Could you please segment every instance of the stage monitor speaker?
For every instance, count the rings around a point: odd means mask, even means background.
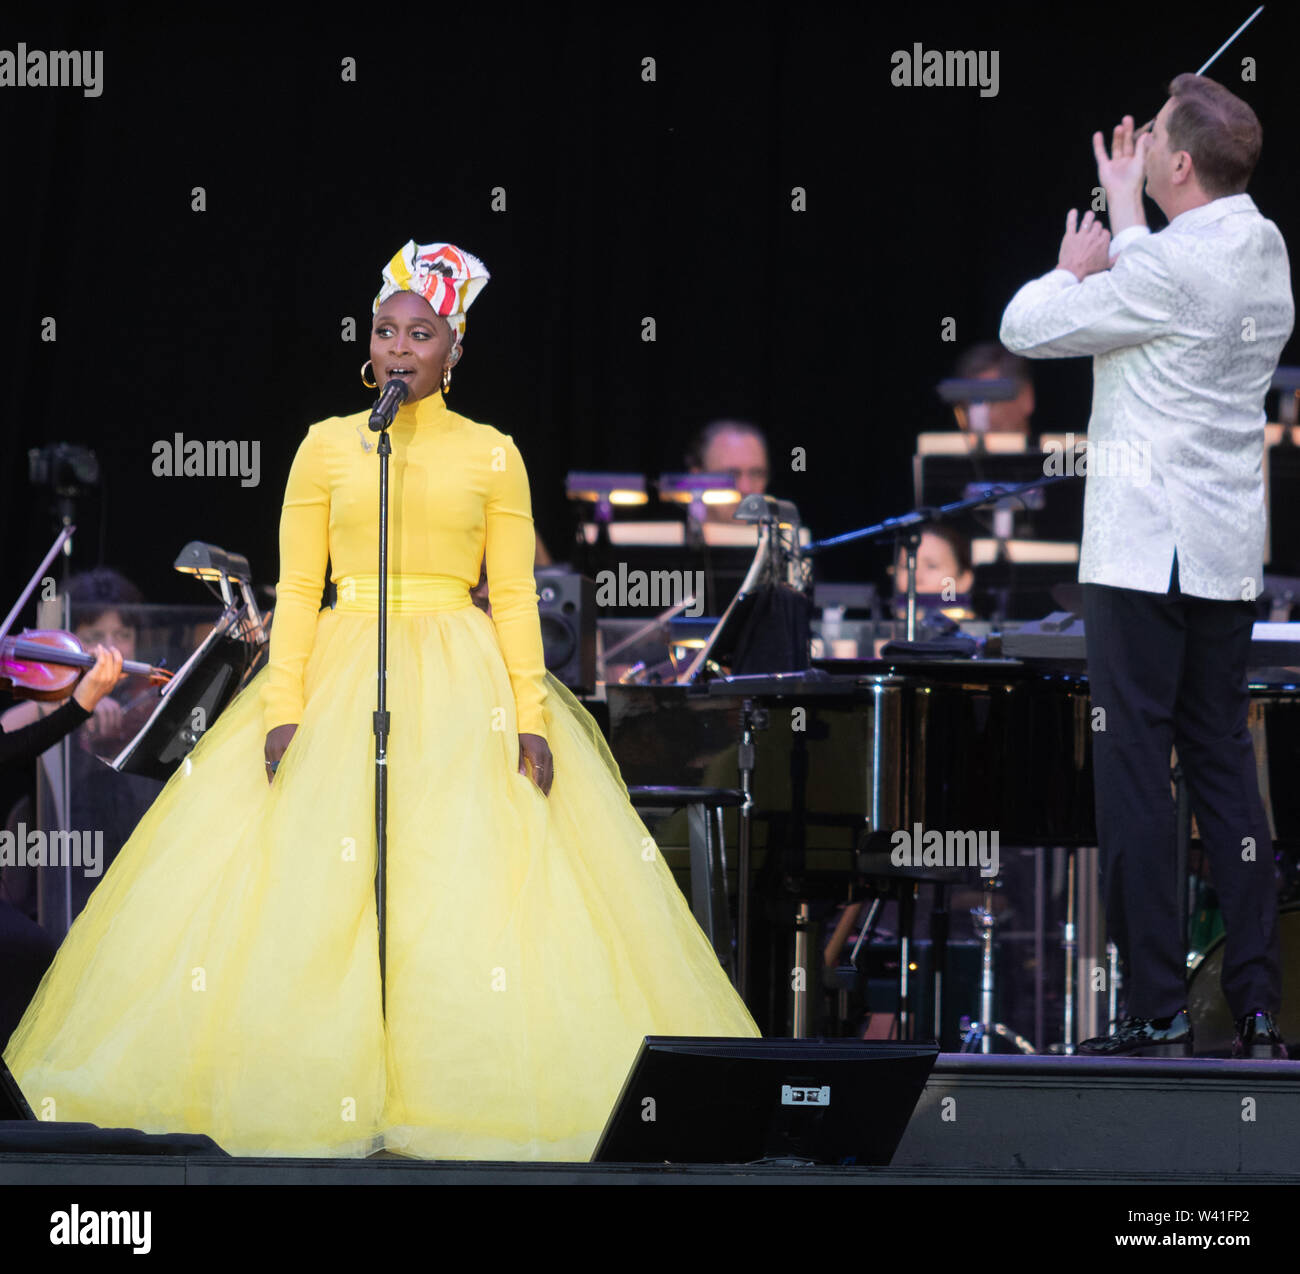
[[[940,1051],[936,1043],[898,1043],[849,1039],[761,1039],[646,1036],[593,1155],[594,1162],[748,1164],[802,1162],[885,1166],[891,1161]]]
[[[551,572],[544,568],[537,573],[536,580],[546,668],[561,682],[577,693],[593,693],[596,681],[596,585],[591,578],[568,571]]]

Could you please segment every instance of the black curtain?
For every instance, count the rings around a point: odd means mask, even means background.
[[[793,499],[816,534],[836,533],[909,508],[914,434],[949,421],[932,390],[964,345],[995,336],[1002,308],[1020,283],[1052,267],[1067,208],[1086,206],[1096,181],[1089,136],[1129,110],[1144,119],[1161,106],[1168,77],[1199,65],[1240,18],[1171,4],[1091,6],[1083,22],[1052,6],[554,6],[365,11],[334,21],[321,10],[103,10],[78,19],[45,6],[8,6],[5,48],[102,50],[103,92],[93,99],[74,88],[0,87],[6,165],[3,234],[0,520],[5,608],[54,535],[48,497],[28,485],[25,450],[51,441],[83,442],[100,455],[103,491],[78,500],[77,569],[105,561],[137,580],[149,601],[203,600],[169,565],[187,539],[204,538],[247,555],[260,583],[277,578],[277,514],[290,461],[308,423],[367,405],[358,375],[381,266],[407,238],[451,240],[483,257],[494,277],[473,308],[449,403],[514,435],[528,463],[539,530],[561,558],[572,526],[562,484],[567,469],[674,470],[692,431],[721,415],[752,419],[769,432],[773,493]],[[1300,202],[1291,158],[1293,13],[1272,5],[1223,64],[1224,79],[1258,108],[1266,138],[1252,195],[1295,242]],[[998,51],[999,89],[894,87],[891,54],[922,47]],[[154,476],[154,445],[182,438],[258,443],[258,481]],[[1089,410],[1090,366],[1078,360],[1039,366],[1037,429],[1082,429]],[[855,545],[818,561],[821,579],[881,579],[889,550]],[[1257,59],[1255,82],[1241,84],[1242,55]]]

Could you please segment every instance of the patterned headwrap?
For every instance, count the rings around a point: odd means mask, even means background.
[[[465,330],[465,312],[489,279],[489,272],[478,258],[450,244],[440,243],[417,245],[412,239],[395,254],[383,271],[383,283],[372,307],[373,314],[384,301],[398,292],[409,291],[422,296],[437,314],[445,318],[451,327],[453,346],[460,343]]]

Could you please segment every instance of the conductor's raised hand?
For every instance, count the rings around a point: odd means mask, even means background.
[[[1091,274],[1101,272],[1110,268],[1111,262],[1109,254],[1110,234],[1095,217],[1092,211],[1085,212],[1082,222],[1078,221],[1077,209],[1071,209],[1067,215],[1066,231],[1061,243],[1057,267],[1071,271],[1081,281]]]
[[[545,738],[534,734],[519,733],[519,774],[529,775],[544,795],[548,796],[554,779],[554,765],[551,752]]]
[[[298,727],[296,724],[287,724],[275,728],[267,733],[265,745],[265,769],[268,783],[273,782],[275,773]]]
[[[1134,118],[1127,114],[1113,131],[1111,153],[1107,155],[1102,131],[1093,134],[1093,149],[1097,161],[1099,182],[1106,191],[1108,204],[1140,196],[1145,182],[1145,155],[1151,141],[1151,134],[1147,130],[1135,135]]]

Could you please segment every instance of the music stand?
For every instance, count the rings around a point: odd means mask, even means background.
[[[143,727],[109,764],[115,770],[166,781],[234,696],[247,684],[259,665],[267,643],[266,629],[249,587],[250,573],[246,558],[194,540],[185,546],[174,564],[176,569],[219,584],[224,608],[212,630],[172,678],[160,688],[158,704]],[[232,584],[240,590],[238,601]]]
[[[794,648],[789,653],[792,667],[753,667],[754,660],[771,662],[774,653],[759,646],[771,616],[786,617],[794,635],[800,630],[800,614],[805,634],[811,605],[811,565],[803,558],[799,540],[800,516],[794,503],[755,493],[744,498],[736,510],[735,520],[758,524],[758,547],[740,588],[723,613],[704,644],[678,679],[678,684],[693,685],[708,662],[727,663],[735,656],[749,656],[746,672],[798,671],[808,667],[809,659],[806,635],[801,650]]]

